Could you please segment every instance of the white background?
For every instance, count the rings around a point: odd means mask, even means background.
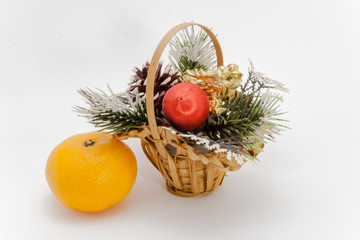
[[[31,0],[0,0],[0,7],[0,199],[0,239],[251,239],[360,239],[360,199],[359,186],[360,180],[359,111],[360,1],[304,1],[298,0],[258,1],[159,1]],[[226,63],[238,63],[242,72],[247,73],[248,57],[253,61],[257,70],[285,83],[292,91],[285,96],[284,110],[289,111],[290,131],[285,132],[273,143],[267,145],[258,164],[247,164],[239,171],[229,173],[222,186],[210,195],[193,198],[181,198],[168,193],[162,178],[145,157],[137,139],[126,141],[136,154],[138,165],[137,181],[129,196],[117,206],[98,214],[89,214],[73,211],[60,204],[51,193],[45,179],[45,165],[50,151],[64,139],[77,133],[91,131],[95,129],[72,111],[72,106],[85,104],[76,90],[85,87],[106,89],[107,82],[117,92],[124,91],[133,68],[150,59],[159,40],[172,27],[185,21],[194,21],[213,28],[222,46]]]

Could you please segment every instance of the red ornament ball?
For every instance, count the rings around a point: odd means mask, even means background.
[[[209,100],[205,92],[198,86],[192,83],[182,83],[175,85],[167,91],[163,99],[162,105],[162,109],[164,114],[165,119],[171,123],[174,126],[180,130],[184,130],[189,131],[193,130],[201,126],[205,122],[208,117],[209,113]]]

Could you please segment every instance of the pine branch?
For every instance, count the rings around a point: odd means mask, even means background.
[[[80,89],[79,92],[84,98],[89,107],[87,108],[76,106],[74,107],[74,111],[79,113],[83,117],[87,118],[89,123],[106,131],[113,132],[129,131],[148,123],[145,107],[142,103],[138,96],[129,93],[115,94],[109,89],[112,95],[108,95],[99,89],[97,93],[91,90],[86,90]],[[167,125],[169,124],[159,117],[159,112],[156,110],[156,120],[159,125]]]
[[[194,61],[190,60],[187,56],[181,56],[177,64],[177,69],[179,69],[179,73],[180,71],[183,75],[186,70],[200,69],[207,70],[208,68],[204,65],[203,65],[199,62],[198,61]]]
[[[179,131],[175,129],[168,129],[172,131],[172,133],[182,137],[189,143],[193,145],[194,149],[207,153],[209,151],[213,151],[219,153],[225,153],[228,160],[234,159],[240,163],[242,163],[248,160],[252,160],[257,159],[248,153],[251,151],[245,151],[250,149],[253,145],[247,145],[244,143],[243,145],[237,144],[227,144],[221,141],[215,141],[211,139],[207,136],[201,133],[195,134],[191,132],[184,133]]]
[[[246,95],[240,92],[235,98],[227,101],[224,104],[225,111],[220,114],[211,112],[205,124],[202,127],[196,130],[197,132],[204,131],[211,139],[216,140],[222,139],[231,140],[235,140],[243,142],[248,142],[250,136],[252,136],[255,129],[260,123],[262,115],[261,106],[261,99],[257,96],[256,98],[254,95],[255,93],[251,95]]]
[[[126,109],[122,111],[117,112],[112,110],[108,110],[104,111],[100,114],[95,114],[90,117],[89,123],[93,124],[94,126],[99,128],[102,130],[107,131],[112,133],[125,131],[129,131],[143,125],[147,123],[147,117],[145,112],[142,108],[141,105],[137,105],[135,111],[129,110],[131,109]]]
[[[238,92],[235,98],[226,101],[223,106],[226,110],[220,114],[215,113],[211,113],[203,126],[195,130],[195,134],[202,132],[212,140],[220,142],[225,145],[242,146],[247,146],[259,142],[266,142],[266,140],[271,140],[281,131],[287,127],[278,122],[285,121],[278,118],[278,115],[282,114],[279,110],[279,104],[282,100],[281,96],[268,91],[264,93],[254,91],[250,94],[246,94]]]
[[[215,68],[216,64],[215,53],[216,55],[215,49],[211,40],[207,33],[202,29],[196,33],[195,32],[194,26],[185,28],[181,31],[173,38],[169,44],[170,48],[169,55],[169,59],[173,66],[182,74],[187,70],[200,69],[206,70]]]
[[[267,77],[263,74],[259,72],[256,72],[253,64],[249,59],[250,65],[250,66],[248,70],[248,77],[244,84],[241,87],[241,92],[246,93],[253,92],[257,92],[266,89],[272,89],[279,90],[285,92],[286,92],[290,91],[286,88],[285,88],[284,84],[278,81],[271,79]]]

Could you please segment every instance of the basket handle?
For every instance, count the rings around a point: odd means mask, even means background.
[[[150,63],[148,72],[146,90],[146,109],[150,130],[152,134],[154,140],[160,140],[160,135],[157,126],[155,117],[154,102],[154,87],[156,72],[161,56],[163,52],[167,45],[175,34],[184,28],[192,25],[196,25],[202,28],[209,36],[212,41],[216,51],[217,62],[217,66],[223,66],[223,57],[221,48],[219,43],[214,33],[208,28],[200,24],[194,23],[183,23],[176,26],[166,33],[166,34],[162,39],[158,45],[154,53]]]

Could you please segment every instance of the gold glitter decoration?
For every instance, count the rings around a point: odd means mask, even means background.
[[[236,90],[241,84],[241,79],[242,75],[239,71],[239,67],[235,64],[229,64],[231,65],[218,67],[218,70],[211,70],[205,71],[200,69],[188,70],[184,73],[183,78],[183,82],[189,82],[195,84],[204,90],[207,95],[209,99],[210,107],[210,111],[218,113],[225,111],[225,108],[221,107],[224,100],[228,97],[230,98],[234,97]]]

